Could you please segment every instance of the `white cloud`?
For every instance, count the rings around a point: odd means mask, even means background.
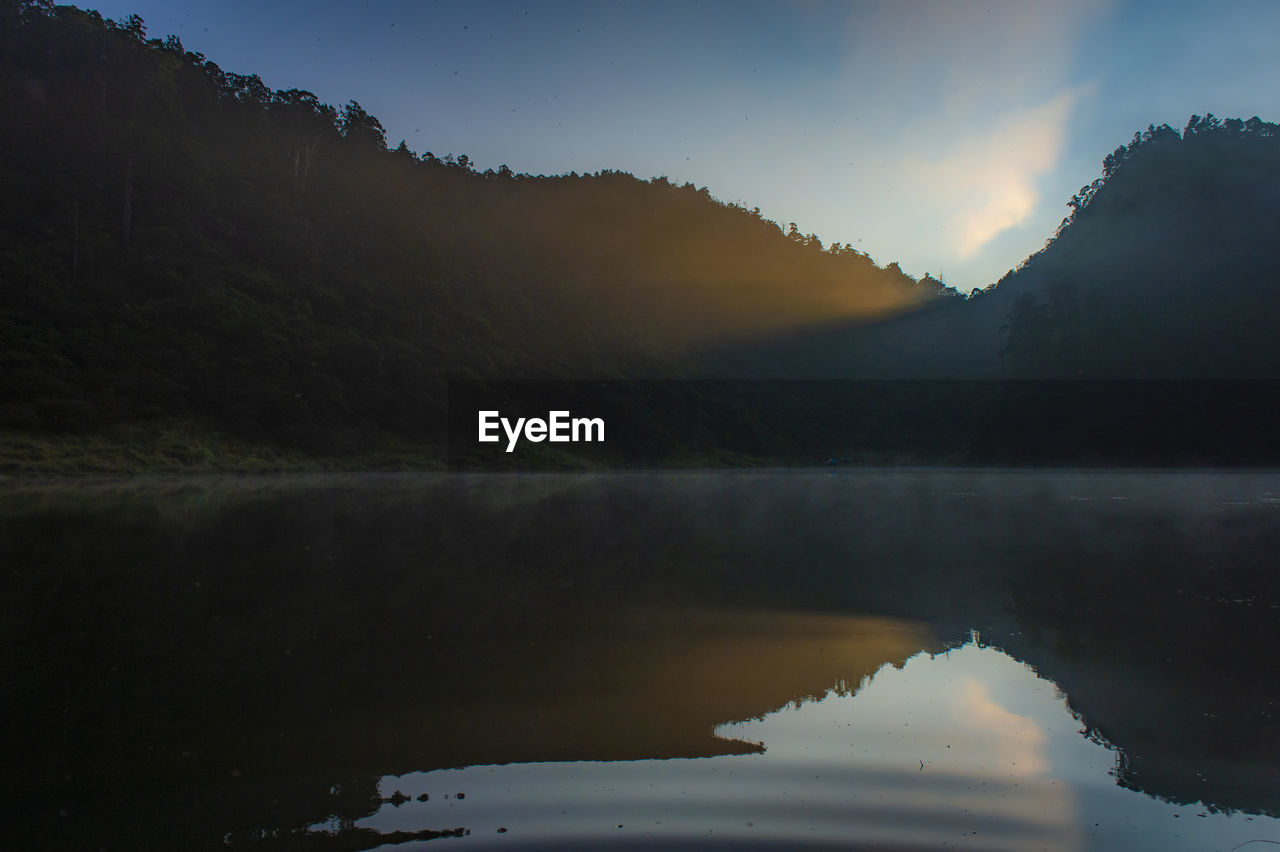
[[[1039,0],[997,0],[983,3],[952,0],[878,0],[858,6],[846,21],[850,39],[849,81],[864,88],[871,81],[877,89],[889,92],[923,120],[971,120],[995,109],[1021,108],[1041,100],[1044,92],[1062,86],[1082,38],[1107,10],[1111,0],[1078,0],[1068,3]]]
[[[983,250],[1001,235],[1033,221],[1041,228],[1046,220],[1044,189],[1063,160],[1073,117],[1094,88],[1080,83],[1082,70],[1077,61],[1088,35],[1106,16],[1114,0],[1084,0],[1074,3],[997,0],[970,3],[953,0],[877,0],[855,6],[847,17],[848,58],[839,90],[849,114],[866,135],[844,137],[845,150],[857,152],[849,183],[862,189],[858,203],[867,225],[860,229],[877,256],[897,256],[915,268],[978,268]]]
[[[941,158],[904,163],[904,172],[912,177],[921,196],[929,198],[931,203],[951,212],[943,228],[946,249],[962,260],[971,257],[998,235],[1025,222],[1033,213],[1042,199],[1037,182],[1059,164],[1073,109],[1090,91],[1090,86],[1062,90],[1043,104],[1006,116],[988,130],[956,140]]]

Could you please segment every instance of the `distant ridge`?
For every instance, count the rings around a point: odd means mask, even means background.
[[[937,301],[912,314],[869,325],[817,328],[806,334],[789,333],[746,347],[716,349],[708,363],[720,374],[879,378],[985,378],[1005,376],[1037,378],[1280,379],[1280,240],[1280,126],[1256,118],[1222,120],[1194,115],[1181,133],[1166,125],[1150,127],[1104,158],[1102,176],[1068,200],[1070,213],[1044,247],[992,286],[965,299]]]

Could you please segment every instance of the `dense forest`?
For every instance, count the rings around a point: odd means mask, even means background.
[[[712,361],[718,373],[732,375],[892,378],[1270,379],[1280,376],[1280,340],[1274,332],[1280,317],[1276,232],[1280,221],[1280,126],[1256,118],[1221,120],[1211,115],[1192,116],[1182,133],[1166,125],[1152,126],[1104,158],[1101,176],[1068,200],[1069,214],[1045,246],[993,285],[971,292],[966,299],[938,300],[906,316],[869,325],[842,324],[776,335],[756,346],[715,349]]]
[[[181,416],[251,440],[336,452],[388,435],[417,441],[442,412],[447,377],[680,375],[689,344],[740,338],[831,317],[876,317],[938,296],[944,288],[912,278],[845,245],[826,246],[792,225],[785,232],[754,210],[717,201],[704,189],[615,172],[547,177],[475,169],[467,157],[388,147],[381,123],[354,102],[336,109],[305,90],[273,91],[258,77],[227,72],[173,38],[153,39],[137,16],[120,23],[41,0],[5,0],[0,25],[0,217],[0,428],[88,432],[122,422]]]
[[[1015,299],[1008,317],[1003,353],[1010,371],[1023,375],[1161,378],[1272,378],[1280,375],[1280,341],[1274,332],[1280,315],[1280,280],[1277,276],[1277,226],[1280,222],[1280,126],[1256,118],[1220,120],[1211,115],[1192,117],[1181,134],[1167,125],[1152,126],[1103,160],[1103,175],[1068,201],[1071,212],[1048,247],[999,284]]]
[[[844,244],[829,245],[691,185],[615,172],[540,176],[476,169],[468,157],[389,146],[381,123],[354,101],[336,109],[305,90],[273,91],[258,77],[227,72],[173,38],[151,39],[137,16],[121,22],[43,0],[0,0],[0,457],[9,470],[103,468],[102,457],[127,449],[122,467],[292,466],[307,458],[366,465],[371,447],[391,452],[377,464],[416,465],[443,458],[450,380],[611,379],[609,406],[631,423],[668,432],[658,444],[641,434],[645,463],[698,462],[726,448],[726,459],[1025,462],[1225,460],[1205,439],[1259,405],[1280,411],[1267,390],[1200,387],[1193,399],[1156,389],[1145,423],[1113,419],[1120,444],[1060,452],[1060,433],[1103,419],[1088,410],[1135,396],[1110,385],[1064,393],[958,384],[858,387],[737,388],[689,383],[627,386],[633,379],[1199,379],[1269,379],[1280,373],[1280,343],[1272,331],[1280,314],[1273,236],[1280,207],[1280,131],[1264,121],[1192,117],[1184,131],[1152,126],[1105,158],[1101,177],[1069,199],[1070,214],[1043,248],[995,284],[962,297],[928,276],[918,281]],[[1194,452],[1151,436],[1205,404],[1213,398],[1219,419],[1200,431]]]

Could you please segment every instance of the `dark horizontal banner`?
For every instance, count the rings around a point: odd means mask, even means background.
[[[449,383],[449,462],[451,469],[534,469],[588,467],[677,467],[738,465],[975,464],[1138,466],[1167,465],[1274,465],[1280,463],[1280,382],[1269,381],[917,380],[706,380],[508,381],[454,380]]]

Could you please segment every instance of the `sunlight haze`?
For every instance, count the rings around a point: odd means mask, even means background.
[[[882,266],[896,260],[915,278],[930,272],[963,292],[992,283],[1043,245],[1064,215],[1070,194],[1100,175],[1101,158],[1152,122],[1182,127],[1192,113],[1270,120],[1280,117],[1280,92],[1272,85],[1280,58],[1280,7],[1264,3],[1204,4],[1095,1],[1066,3],[936,2],[470,3],[364,2],[110,0],[93,5],[107,18],[142,15],[153,38],[173,34],[229,71],[259,74],[272,89],[303,88],[336,105],[355,99],[383,122],[392,147],[403,138],[414,152],[467,154],[480,171],[506,164],[518,172],[555,174],[613,169],[707,187],[715,198],[760,208],[766,217],[868,253]]]

